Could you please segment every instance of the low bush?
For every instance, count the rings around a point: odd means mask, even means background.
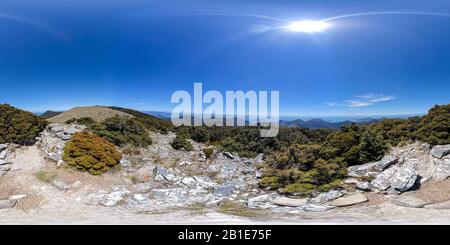
[[[179,150],[183,149],[188,151],[192,151],[193,150],[193,146],[192,145],[188,140],[182,133],[181,135],[177,135],[176,137],[171,144],[172,148],[176,150]]]
[[[117,165],[121,159],[121,154],[118,152],[113,144],[106,140],[93,134],[84,132],[85,133],[76,133],[70,141],[66,143],[63,156],[63,160],[70,166],[79,170],[88,172],[94,175],[98,175],[109,170]]]
[[[36,142],[36,138],[45,128],[46,124],[47,124],[45,120],[29,112],[18,109],[6,104],[0,104],[0,144],[5,143],[13,143],[23,145],[32,145]]]

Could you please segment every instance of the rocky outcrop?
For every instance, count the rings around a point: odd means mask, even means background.
[[[434,146],[431,151],[431,155],[436,158],[440,159],[450,154],[450,144],[446,145],[442,145]]]
[[[400,195],[394,199],[393,198],[392,203],[398,206],[406,207],[411,208],[422,208],[431,203],[426,201],[425,201],[416,196],[417,195],[413,192],[409,192],[411,193],[407,193]]]
[[[417,142],[406,146],[393,148],[390,153],[385,156],[382,160],[357,166],[348,167],[348,176],[351,177],[344,182],[347,184],[354,185],[358,190],[367,191],[386,191],[392,194],[397,194],[408,191],[415,188],[428,181],[442,181],[450,176],[450,150],[449,145],[441,146],[434,146],[433,148],[428,144],[422,144]],[[371,178],[371,182],[366,180]]]
[[[6,144],[0,144],[0,176],[4,176],[5,175],[10,171],[12,163],[9,159],[10,153],[10,145]]]
[[[72,138],[73,135],[78,132],[84,131],[86,128],[85,126],[73,124],[59,124],[55,123],[47,126],[45,130],[43,131],[38,139],[38,144],[41,149],[46,153],[48,159],[52,160],[60,164],[62,163],[62,156],[64,148],[65,143]]]

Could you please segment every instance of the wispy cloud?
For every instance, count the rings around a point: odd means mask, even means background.
[[[365,107],[373,105],[381,102],[385,102],[390,101],[395,99],[395,96],[391,95],[377,94],[370,93],[372,94],[361,95],[359,96],[355,96],[356,99],[352,100],[346,100],[345,103],[346,106],[352,108]]]
[[[333,107],[338,106],[342,106],[350,108],[358,108],[370,106],[378,103],[390,101],[395,99],[396,98],[394,95],[390,95],[378,94],[371,93],[369,94],[354,96],[353,99],[346,100],[342,103],[336,103],[332,102],[324,103],[328,106]]]

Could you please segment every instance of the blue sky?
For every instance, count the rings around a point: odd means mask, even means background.
[[[175,106],[169,103],[172,93],[177,90],[193,90],[193,82],[203,82],[204,90],[280,90],[280,108],[283,115],[313,116],[368,115],[422,113],[435,104],[450,103],[450,2],[445,0],[427,1],[408,0],[350,1],[313,0],[309,1],[219,0],[170,1],[64,0],[1,0],[0,5],[0,102],[33,111],[60,110],[79,105],[115,105],[144,110],[169,111]],[[321,20],[331,17],[364,12],[384,12],[385,14],[362,15],[331,20],[329,29],[316,33],[295,33],[284,28],[289,21],[306,20]]]

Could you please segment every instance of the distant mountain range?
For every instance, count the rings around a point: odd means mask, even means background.
[[[286,127],[298,127],[314,129],[338,129],[346,125],[351,125],[352,123],[363,124],[368,124],[377,122],[387,118],[405,118],[417,115],[395,115],[391,116],[386,116],[382,117],[378,116],[375,118],[369,117],[353,118],[340,121],[331,120],[327,120],[319,118],[305,119],[296,119],[290,120],[288,119],[280,120],[280,125]],[[140,111],[143,113],[167,120],[171,118],[171,112],[151,111]],[[49,118],[54,117],[62,113],[62,112],[51,111],[47,111],[39,115],[44,118]]]

